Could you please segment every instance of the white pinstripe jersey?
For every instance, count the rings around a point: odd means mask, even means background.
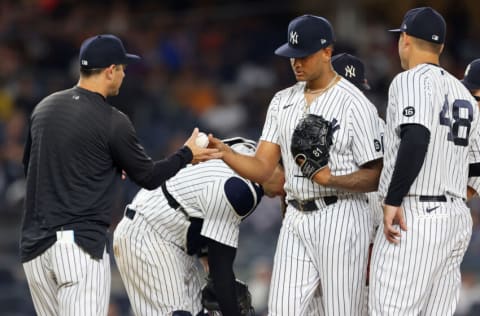
[[[478,110],[475,100],[461,82],[440,67],[429,64],[422,64],[403,72],[396,76],[390,85],[388,103],[386,128],[384,140],[385,149],[384,158],[384,165],[381,176],[379,190],[380,194],[384,199],[390,183],[400,143],[400,128],[402,124],[419,124],[425,126],[430,132],[430,141],[424,163],[417,177],[411,186],[408,195],[443,195],[447,193],[459,197],[465,198],[468,173],[468,163],[476,161],[480,158],[478,150]]]
[[[382,157],[377,111],[373,104],[367,99],[361,91],[346,79],[342,78],[339,82],[315,99],[306,109],[306,113],[321,115],[328,120],[336,120],[340,128],[333,134],[333,144],[330,150],[329,166],[333,175],[345,175],[358,170],[360,166],[368,162]],[[290,148],[293,131],[304,114],[306,102],[304,96],[305,82],[298,82],[297,84],[276,93],[270,103],[263,131],[260,139],[280,145],[282,158],[284,163],[286,180],[285,189],[288,198],[295,198],[300,200],[315,199],[323,196],[336,195],[341,195],[341,191],[333,188],[327,188],[313,182],[303,176],[299,166],[294,161]]]
[[[472,137],[471,145],[469,153],[469,162],[472,163],[478,163],[480,160],[480,127],[476,130],[479,135],[478,139]],[[480,177],[469,177],[467,182],[469,186],[475,190],[479,195],[480,193]],[[479,121],[480,123],[480,118]]]
[[[191,217],[204,218],[201,235],[202,235],[226,245],[237,248],[238,244],[239,226],[242,218],[235,212],[225,195],[224,188],[225,181],[233,176],[239,176],[221,160],[212,160],[196,165],[190,165],[180,171],[172,178],[165,183],[169,192],[182,206],[185,212]],[[184,246],[186,233],[189,223],[188,219],[182,211],[173,209],[169,207],[160,187],[154,190],[141,189],[129,206],[143,215],[150,224],[165,240],[170,241],[180,246]],[[250,182],[245,180],[250,186]]]

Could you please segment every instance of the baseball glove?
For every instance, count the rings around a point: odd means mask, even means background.
[[[246,284],[240,280],[236,279],[235,286],[238,305],[242,316],[254,316],[254,310],[251,303],[251,295]],[[201,301],[203,308],[211,312],[221,312],[219,304],[216,296],[212,279],[207,278],[207,283],[203,287],[201,293]]]
[[[292,154],[296,162],[301,168],[303,175],[311,180],[318,171],[327,166],[329,157],[329,151],[332,144],[332,141],[334,129],[332,122],[326,120],[321,116],[313,114],[309,114],[304,118],[302,119],[296,127],[292,136],[291,149]]]

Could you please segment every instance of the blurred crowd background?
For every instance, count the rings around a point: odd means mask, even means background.
[[[78,77],[78,48],[84,39],[95,34],[112,33],[122,38],[129,52],[142,55],[142,62],[129,67],[120,95],[108,101],[130,116],[147,151],[153,158],[162,158],[182,145],[195,126],[219,137],[242,136],[257,140],[260,135],[269,101],[275,92],[294,83],[288,60],[273,55],[274,49],[286,41],[288,21],[297,16],[308,13],[324,16],[332,22],[337,36],[336,53],[347,52],[358,56],[366,63],[366,74],[372,89],[366,94],[384,117],[388,86],[392,78],[401,71],[397,53],[397,37],[385,31],[399,26],[404,13],[412,7],[427,5],[432,6],[444,15],[448,24],[446,49],[441,64],[455,76],[462,78],[465,67],[472,60],[480,57],[480,5],[479,1],[345,0],[328,1],[291,0],[254,1],[186,0],[75,1],[71,0],[0,0],[0,315],[35,315],[18,254],[18,247],[24,190],[24,176],[21,162],[29,115],[36,104],[46,95],[75,85]],[[264,315],[273,256],[281,220],[278,199],[265,199],[254,214],[242,224],[240,246],[235,266],[237,277],[248,282],[258,314]],[[474,199],[470,204],[475,225],[471,243],[463,265],[463,285],[457,316],[480,315],[480,200]],[[127,297],[112,259],[113,278],[110,315],[131,315]],[[113,219],[112,231],[122,216],[124,208],[138,190],[138,186],[128,181],[118,183],[116,202],[112,206]]]

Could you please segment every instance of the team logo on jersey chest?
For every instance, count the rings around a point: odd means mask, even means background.
[[[411,117],[414,116],[415,112],[415,111],[414,107],[409,106],[409,107],[404,108],[403,113],[403,115],[407,117]]]

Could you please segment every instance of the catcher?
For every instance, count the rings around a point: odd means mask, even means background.
[[[151,191],[142,189],[127,207],[125,216],[114,231],[114,255],[135,315],[165,315],[180,316],[203,315],[203,310],[216,311],[229,316],[244,316],[249,315],[251,308],[250,296],[246,285],[236,280],[232,266],[235,258],[241,221],[255,209],[264,194],[271,197],[284,194],[283,188],[284,180],[283,170],[279,166],[270,179],[259,185],[240,177],[221,160],[213,160],[207,163],[188,166],[160,187]],[[235,150],[244,154],[253,155],[256,148],[255,142],[238,137],[224,141]],[[209,274],[209,282],[201,289],[200,272],[197,268],[196,257],[200,257],[205,269]]]

